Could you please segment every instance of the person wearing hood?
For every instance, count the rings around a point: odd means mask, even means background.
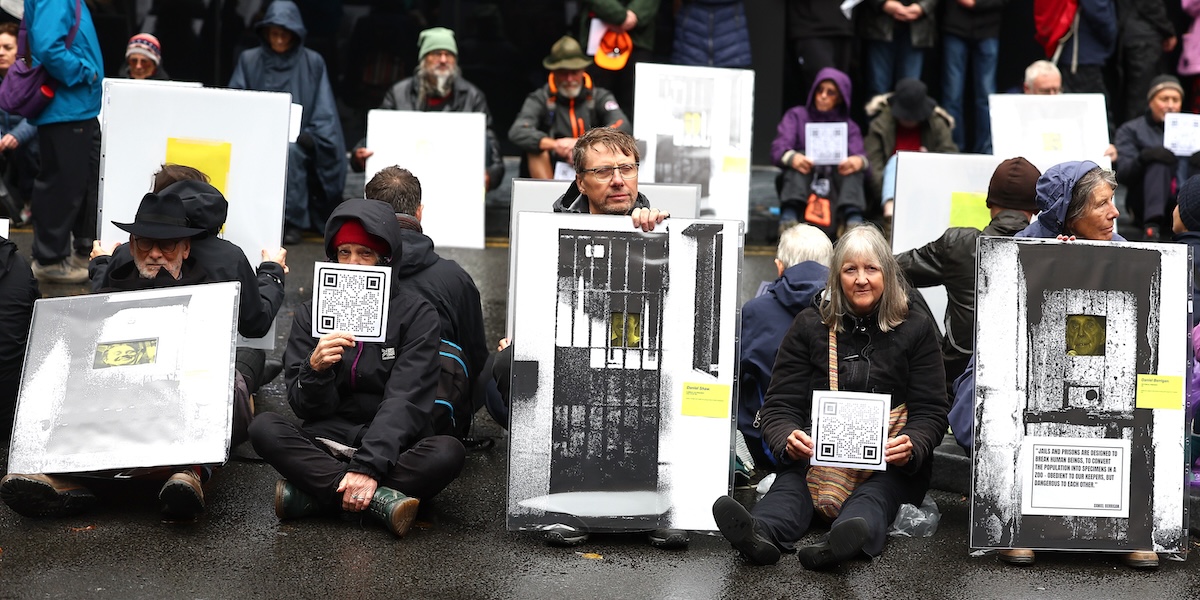
[[[948,302],[945,315],[946,333],[942,341],[942,357],[945,368],[948,396],[953,399],[953,382],[966,368],[974,350],[976,268],[977,239],[982,236],[1012,237],[1026,227],[1036,212],[1036,185],[1041,173],[1026,159],[1019,157],[1003,161],[995,170],[989,185],[986,203],[991,215],[990,223],[981,231],[973,227],[954,227],[947,229],[938,239],[920,247],[896,255],[899,265],[915,287],[945,286]]]
[[[827,283],[833,248],[828,237],[818,228],[805,224],[796,224],[781,235],[775,261],[779,277],[758,296],[745,303],[741,311],[740,363],[738,393],[738,429],[742,434],[756,466],[772,469],[781,463],[763,439],[762,432],[755,424],[770,382],[772,370],[779,347],[796,316],[801,310],[815,305],[814,300]]]
[[[448,435],[433,435],[432,416],[439,375],[440,323],[436,309],[425,299],[393,282],[390,294],[385,342],[360,342],[346,332],[332,332],[315,339],[312,335],[312,300],[297,309],[285,353],[288,404],[303,423],[299,426],[278,413],[262,413],[250,424],[250,439],[256,451],[284,477],[275,486],[274,508],[280,520],[341,511],[368,514],[383,523],[394,535],[405,536],[416,515],[419,500],[432,498],[456,478],[464,465],[465,449],[460,441]],[[402,233],[391,205],[376,200],[350,199],[337,206],[326,224],[325,247],[328,260],[344,264],[389,265],[402,261]]]
[[[1123,123],[1117,130],[1114,142],[1119,158],[1115,164],[1117,181],[1128,188],[1126,205],[1131,211],[1144,239],[1150,242],[1170,239],[1168,228],[1172,206],[1175,200],[1175,191],[1187,178],[1189,164],[1200,169],[1200,151],[1191,157],[1178,157],[1165,147],[1165,120],[1167,114],[1179,112],[1182,105],[1183,90],[1179,80],[1170,75],[1162,75],[1153,79],[1146,97],[1148,106],[1143,115]]]
[[[882,167],[893,154],[900,151],[915,151],[939,153],[958,153],[958,148],[951,137],[956,121],[927,95],[927,87],[920,79],[900,79],[893,93],[876,96],[866,106],[867,115],[872,116],[864,142],[869,164]],[[871,171],[870,186],[872,198],[881,198],[884,168],[876,168]],[[888,215],[891,207],[885,206],[883,214]]]
[[[502,181],[505,169],[497,138],[492,128],[492,119],[485,94],[477,87],[463,78],[458,62],[458,49],[453,30],[442,27],[434,27],[421,32],[418,38],[419,54],[418,65],[413,76],[402,80],[391,87],[380,106],[380,110],[397,110],[429,112],[481,113],[485,115],[485,185],[488,190],[496,189]],[[364,171],[366,159],[373,155],[364,138],[357,143],[351,158],[351,166],[357,172]]]
[[[299,243],[302,231],[322,228],[324,218],[341,199],[346,175],[345,148],[342,129],[324,61],[318,53],[304,47],[306,31],[296,4],[289,0],[277,0],[269,5],[265,15],[255,28],[262,40],[260,47],[245,50],[239,57],[228,88],[291,93],[292,102],[304,106],[300,132],[295,142],[289,144],[286,199],[284,212],[285,244]],[[310,171],[319,183],[319,196],[311,199],[308,182]]]
[[[801,220],[823,228],[827,234],[833,235],[840,225],[851,226],[861,222],[865,206],[863,178],[869,164],[865,151],[861,130],[850,117],[851,81],[845,73],[830,67],[819,70],[805,105],[794,107],[785,113],[777,128],[777,135],[771,146],[773,162],[783,169],[779,183],[781,233]],[[816,166],[806,154],[806,124],[811,123],[841,123],[847,125],[847,158],[839,164]],[[827,200],[830,206],[809,206],[810,200]]]

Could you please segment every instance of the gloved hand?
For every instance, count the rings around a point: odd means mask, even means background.
[[[1153,146],[1142,149],[1137,158],[1144,166],[1153,163],[1159,163],[1167,165],[1174,165],[1178,159],[1171,151],[1161,146]]]

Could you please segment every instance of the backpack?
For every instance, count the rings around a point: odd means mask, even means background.
[[[1057,56],[1073,27],[1077,17],[1078,0],[1034,0],[1034,7],[1033,14],[1035,29],[1035,39],[1043,48],[1047,57],[1057,62]]]
[[[442,338],[439,353],[440,372],[433,412],[433,426],[436,435],[451,435],[461,440],[468,438],[475,410],[470,393],[470,378],[463,349],[459,345]]]

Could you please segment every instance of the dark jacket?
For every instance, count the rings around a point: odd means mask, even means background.
[[[244,51],[239,57],[228,88],[284,92],[290,93],[293,102],[304,106],[300,134],[310,136],[314,145],[314,169],[327,199],[340,199],[343,191],[347,165],[342,129],[324,61],[320,54],[303,46],[306,33],[298,7],[289,0],[277,0],[268,6],[265,16],[256,26],[260,36],[267,26],[276,25],[293,32],[297,37],[296,45],[283,54],[274,53],[264,39],[259,47]]]
[[[789,45],[794,45],[798,40],[816,37],[850,37],[854,35],[853,21],[845,16],[840,9],[840,3],[827,0],[789,0],[786,4],[786,26]]]
[[[864,141],[864,145],[871,170],[871,189],[877,192],[881,189],[884,169],[887,160],[895,153],[896,139],[896,123],[888,103],[891,93],[875,96],[865,107],[867,114],[873,118],[869,125]],[[929,153],[958,153],[958,149],[952,138],[952,132],[955,126],[955,119],[939,106],[936,106],[930,117],[921,124],[921,143]]]
[[[164,269],[159,269],[154,278],[145,278],[140,275],[135,263],[131,260],[129,262],[107,270],[107,275],[101,287],[95,291],[103,293],[165,288],[170,287],[201,284],[212,282],[202,266],[198,265],[194,258],[190,257],[183,260],[179,279],[175,279]]]
[[[1065,76],[1070,73],[1073,64],[1099,66],[1104,66],[1116,47],[1118,31],[1116,8],[1114,0],[1079,0],[1077,12],[1079,19],[1077,38],[1066,38],[1058,64]],[[1078,45],[1078,54],[1074,51]]]
[[[1175,29],[1169,17],[1163,0],[1116,0],[1116,12],[1118,16],[1118,29],[1120,42],[1124,45],[1134,41],[1147,41],[1158,43],[1175,35]]]
[[[945,361],[963,360],[974,352],[974,320],[977,240],[981,236],[997,236],[1012,237],[1028,225],[1028,219],[1018,210],[1001,210],[983,231],[969,227],[948,228],[940,238],[923,246],[897,255],[897,262],[915,287],[945,286],[948,300],[945,318],[946,332],[942,345],[942,354]]]
[[[1185,243],[1192,248],[1193,256],[1193,303],[1200,299],[1200,232],[1185,231],[1185,232],[1173,235],[1173,241],[1177,243]],[[1200,320],[1200,311],[1193,311],[1192,326],[1195,327]],[[1196,368],[1200,369],[1200,365]],[[1199,394],[1200,390],[1196,390]]]
[[[890,332],[882,333],[874,314],[862,319],[847,315],[843,317],[846,330],[837,336],[840,390],[891,394],[893,408],[907,403],[908,422],[899,434],[909,436],[913,445],[913,460],[903,466],[887,468],[927,479],[931,470],[933,453],[946,432],[949,403],[945,391],[945,377],[933,323],[921,314],[910,311],[906,320]],[[813,390],[829,390],[829,328],[824,325],[816,307],[797,314],[779,349],[761,415],[763,436],[776,457],[786,457],[787,438],[794,429],[812,433],[811,407]],[[868,343],[874,347],[865,368],[854,368],[865,361],[846,359],[855,355],[861,356]]]
[[[802,310],[813,305],[813,300],[828,282],[829,268],[814,261],[805,261],[787,268],[777,280],[768,286],[763,294],[747,302],[742,308],[741,317],[739,395],[737,423],[758,463],[760,455],[773,463],[777,461],[763,441],[761,431],[752,425],[765,397],[778,350],[796,315]]]
[[[15,243],[0,236],[0,382],[13,382],[12,390],[15,394],[16,384],[21,375],[34,302],[41,297],[37,280],[33,276],[29,263],[19,252]],[[4,402],[15,401],[15,396],[11,398],[0,397],[0,417],[4,416]],[[7,428],[10,424],[0,420],[0,428]],[[6,430],[0,437],[7,437]]]
[[[1163,122],[1155,122],[1148,109],[1143,115],[1126,122],[1119,126],[1113,140],[1119,158],[1114,165],[1118,183],[1126,187],[1127,195],[1126,205],[1133,208],[1145,206],[1145,191],[1143,183],[1145,165],[1138,159],[1142,149],[1164,147],[1165,127]],[[1176,172],[1179,161],[1170,167],[1172,174]],[[1186,157],[1179,160],[1187,161]]]
[[[485,167],[489,181],[489,189],[494,189],[500,185],[505,170],[497,139],[492,128],[493,124],[485,94],[470,82],[459,76],[452,82],[453,90],[448,101],[433,109],[428,103],[418,104],[419,86],[415,77],[409,77],[398,82],[387,92],[379,108],[386,110],[399,110],[427,112],[437,110],[444,112],[474,113],[484,113],[486,122],[485,135]],[[363,146],[366,141],[360,141],[359,146]]]
[[[692,0],[683,3],[676,16],[674,42],[672,48],[671,63],[685,65],[736,68],[749,68],[751,64],[751,47],[743,0]]]
[[[590,214],[588,198],[580,193],[574,181],[572,180],[567,191],[555,201],[552,207],[554,213],[569,213]],[[631,214],[633,209],[642,208],[650,208],[650,204],[647,198],[639,192],[635,201],[628,214]]]
[[[488,352],[479,292],[472,278],[457,262],[440,257],[435,251],[433,241],[421,232],[419,222],[407,215],[400,215],[396,218],[410,221],[400,232],[404,250],[399,261],[393,261],[393,269],[400,286],[423,297],[431,303],[440,317],[442,338],[461,346],[466,354],[469,378],[472,386],[487,357]]]
[[[832,67],[827,67],[820,70],[814,80],[805,105],[793,107],[785,113],[777,128],[777,135],[772,143],[771,150],[772,161],[778,166],[785,168],[791,168],[790,162],[783,160],[790,149],[804,154],[806,148],[805,139],[805,125],[810,122],[845,122],[847,126],[847,156],[866,156],[862,133],[858,125],[851,119],[849,106],[852,102],[852,86],[849,77],[844,73]],[[818,112],[815,107],[815,95],[819,84],[826,80],[832,80],[837,87],[842,97],[842,102],[832,110],[827,112]],[[882,171],[883,163],[879,163],[875,168]]]
[[[859,29],[860,34],[864,39],[878,41],[893,41],[893,32],[897,22],[893,17],[882,11],[886,0],[864,0],[858,9]],[[905,5],[919,4],[924,14],[917,20],[908,24],[913,48],[933,48],[937,41],[937,30],[935,13],[939,0],[899,0]]]
[[[435,307],[419,296],[393,284],[385,342],[360,342],[345,351],[342,361],[322,372],[313,370],[308,360],[318,341],[311,334],[311,300],[297,310],[284,356],[288,402],[308,433],[358,447],[347,469],[378,479],[389,473],[401,454],[422,439],[433,434],[431,417],[440,370],[438,362],[440,324]],[[390,205],[373,200],[354,199],[343,202],[333,212],[326,226],[326,256],[335,256],[331,241],[346,219],[359,218],[367,232],[382,238],[393,248],[393,260],[403,258],[400,229]]]
[[[554,139],[579,137],[594,127],[607,126],[632,134],[632,126],[611,92],[603,88],[590,88],[590,78],[587,86],[577,98],[571,99],[557,95],[553,87],[554,83],[552,74],[549,83],[530,93],[526,98],[508,133],[509,140],[524,152],[538,152],[540,140],[547,137]]]
[[[1070,161],[1053,166],[1046,170],[1038,180],[1036,188],[1036,199],[1039,212],[1036,219],[1013,237],[1054,238],[1063,233],[1067,210],[1073,188],[1080,178],[1099,165],[1089,161]],[[1112,241],[1126,241],[1114,230]]]
[[[257,269],[253,268],[240,247],[217,236],[227,217],[228,202],[214,187],[201,181],[186,180],[175,183],[163,190],[179,194],[186,210],[189,226],[206,229],[206,233],[192,239],[190,258],[204,269],[210,282],[237,281],[241,283],[239,298],[238,331],[243,337],[254,338],[265,336],[274,322],[285,296],[283,267],[275,262],[262,262]],[[89,263],[89,275],[94,292],[111,285],[106,279],[107,272],[133,262],[128,243],[118,246],[111,257],[98,257]]]
[[[967,8],[954,0],[949,0],[943,3],[942,26],[944,32],[968,40],[980,40],[999,37],[1003,16],[1004,7],[1008,0],[976,0],[974,8]]]

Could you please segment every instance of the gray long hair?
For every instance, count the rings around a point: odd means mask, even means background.
[[[880,266],[884,283],[884,289],[877,308],[878,325],[881,331],[887,332],[904,322],[908,314],[908,295],[900,274],[900,269],[886,241],[877,228],[869,225],[863,225],[847,231],[838,241],[834,248],[827,288],[828,299],[819,308],[824,323],[839,332],[843,331],[842,317],[851,312],[841,281],[842,266],[850,259],[857,258],[872,261]]]

